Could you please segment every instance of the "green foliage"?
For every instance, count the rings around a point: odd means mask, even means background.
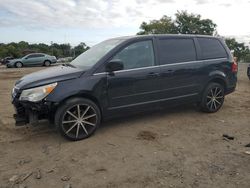
[[[172,18],[165,15],[159,20],[153,20],[148,23],[144,22],[142,23],[140,27],[141,31],[137,33],[138,35],[151,34],[194,34],[209,35],[213,35],[216,31],[216,25],[212,20],[208,19],[201,19],[201,15],[190,14],[185,11],[181,11],[180,13],[179,11],[175,14],[176,18],[174,21]]]
[[[216,26],[217,26],[212,20],[208,19],[201,19],[201,15],[189,14],[185,11],[181,11],[180,13],[179,10],[176,14],[176,19],[175,21],[178,32],[178,33],[185,34],[193,34],[208,35],[212,35],[214,34],[216,30]]]
[[[250,61],[250,53],[246,54],[246,55],[244,59],[244,61],[249,63]]]
[[[217,33],[216,28],[217,26],[212,20],[208,19],[203,19],[202,20],[201,15],[191,14],[193,13],[190,14],[185,11],[178,11],[175,15],[175,19],[172,19],[172,18],[165,15],[159,20],[153,20],[149,21],[149,23],[144,22],[140,25],[140,29],[141,31],[137,33],[138,35],[157,34],[189,34],[212,35],[216,35]],[[236,56],[239,62],[240,61],[246,61],[250,62],[250,51],[248,47],[243,43],[239,43],[233,38],[229,38],[225,40],[229,48],[229,49],[234,51],[234,56]]]
[[[28,42],[22,41],[18,43],[11,42],[13,43],[3,44],[2,42],[0,45],[0,58],[5,58],[3,57],[11,56],[15,58],[18,58],[23,56],[27,54],[27,53],[36,52],[44,53],[56,56],[56,58],[73,56],[74,57],[79,55],[85,51],[90,48],[84,43],[81,43],[75,47],[71,47],[71,45],[69,44],[60,44],[54,43],[50,45],[44,44],[45,43],[33,44],[29,44]]]
[[[177,29],[174,23],[170,17],[164,15],[160,20],[153,20],[148,23],[144,22],[141,24],[140,29],[143,30],[139,32],[138,35],[153,34],[173,33],[177,34]]]
[[[225,41],[230,50],[234,51],[233,52],[233,54],[236,58],[237,56],[238,61],[247,61],[246,58],[249,58],[250,51],[248,47],[243,43],[241,43],[237,42],[235,38],[228,38],[226,39],[225,40]]]
[[[86,44],[82,42],[83,43],[81,43],[75,47],[73,51],[74,53],[74,57],[78,56],[79,55],[85,51],[89,49],[89,48]]]

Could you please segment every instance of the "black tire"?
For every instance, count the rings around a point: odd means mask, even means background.
[[[55,123],[59,130],[61,134],[62,135],[68,139],[74,141],[81,140],[90,137],[96,131],[100,124],[101,120],[101,115],[100,110],[96,104],[90,100],[83,98],[73,98],[68,100],[58,108],[55,117]]]
[[[50,67],[51,63],[49,60],[45,60],[47,61],[44,61],[44,66],[48,67],[49,65]]]
[[[22,62],[16,62],[15,65],[16,68],[22,68],[23,66]]]
[[[212,82],[211,84],[210,82],[206,88],[203,93],[202,98],[200,105],[201,110],[205,112],[212,113],[217,112],[222,106],[224,102],[225,93],[224,92],[224,86],[218,83],[214,83]]]

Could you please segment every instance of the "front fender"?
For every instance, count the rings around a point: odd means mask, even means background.
[[[101,78],[95,77],[82,77],[74,79],[58,82],[57,86],[51,94],[46,97],[46,101],[49,101],[55,103],[60,103],[66,99],[71,97],[74,96],[83,96],[87,94],[87,95],[97,99],[100,104],[104,103],[107,99],[106,94],[106,79],[105,77]]]

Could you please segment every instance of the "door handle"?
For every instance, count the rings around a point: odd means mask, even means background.
[[[174,70],[173,69],[169,69],[164,71],[161,73],[161,76],[166,77],[172,76],[174,72]]]
[[[171,69],[170,69],[165,72],[169,73],[173,73],[175,71]]]
[[[148,72],[148,77],[158,77],[160,74],[156,72],[150,72],[149,74]]]

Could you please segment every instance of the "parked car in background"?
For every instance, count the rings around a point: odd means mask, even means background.
[[[196,103],[202,111],[211,113],[216,112],[222,107],[225,96],[235,90],[237,79],[237,65],[224,41],[220,38],[210,36],[190,35],[148,35],[144,36],[123,37],[107,40],[94,46],[79,56],[70,63],[58,66],[27,75],[17,81],[12,92],[12,101],[16,110],[15,118],[17,126],[27,123],[35,123],[40,119],[51,119],[59,129],[62,135],[71,140],[79,140],[91,136],[102,122],[101,120],[147,109],[160,108],[165,106],[180,105],[184,103]]]
[[[9,63],[9,61],[14,59],[14,58],[10,56],[11,57],[6,57],[1,60],[1,64],[3,65],[7,65],[5,64]]]
[[[45,66],[49,66],[57,62],[57,60],[55,56],[48,55],[43,53],[31,53],[33,54],[29,54],[19,59],[17,59],[9,60],[9,61],[6,65],[8,68],[13,67],[20,68],[24,66],[38,66],[36,65]]]
[[[73,57],[63,57],[65,58],[60,58],[56,61],[59,63],[68,63],[72,61],[73,59]]]
[[[249,79],[250,81],[250,63],[248,66],[247,73]]]

